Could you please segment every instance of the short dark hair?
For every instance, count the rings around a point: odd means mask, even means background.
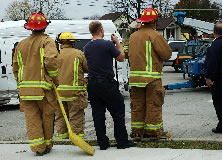
[[[89,30],[92,35],[92,36],[96,35],[100,33],[100,28],[101,30],[102,26],[101,22],[97,21],[92,21],[89,25]]]
[[[216,33],[218,35],[222,35],[222,27],[217,26],[218,24],[222,24],[222,22],[220,21],[218,22],[214,25],[214,33]]]

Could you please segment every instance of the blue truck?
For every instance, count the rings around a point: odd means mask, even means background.
[[[206,56],[207,48],[210,47],[211,43],[212,43],[213,39],[207,39],[205,40],[199,40],[199,44],[197,44],[198,49],[195,55],[191,58],[184,61],[182,67],[183,74],[183,78],[186,79],[186,77],[189,77],[190,79],[188,81],[179,83],[169,84],[164,86],[165,89],[168,90],[178,89],[185,88],[194,88],[199,87],[206,86],[206,83],[204,77],[204,64]]]

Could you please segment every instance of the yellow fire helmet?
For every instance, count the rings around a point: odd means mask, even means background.
[[[74,36],[69,32],[63,32],[59,35],[59,39],[60,41],[64,40],[75,41]]]

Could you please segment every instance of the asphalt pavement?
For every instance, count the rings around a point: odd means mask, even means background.
[[[135,160],[137,159],[144,160],[148,159],[153,160],[199,160],[218,160],[222,159],[222,150],[203,150],[179,149],[157,148],[131,148],[123,150],[119,150],[114,147],[102,152],[97,146],[96,148],[96,152],[93,157],[86,154],[83,151],[76,147],[71,145],[55,145],[51,153],[41,157],[35,157],[27,144],[8,144],[17,141],[22,141],[27,142],[25,122],[24,114],[19,111],[18,107],[14,106],[4,106],[0,108],[0,160],[14,160],[18,159],[21,160],[25,159],[34,160],[61,160],[59,159],[70,160],[74,159],[77,160],[96,160],[103,159],[109,160],[126,159]],[[211,94],[206,86],[201,88],[192,89],[170,90],[166,90],[165,102],[163,106],[163,114],[164,130],[171,131],[171,140],[217,141],[222,141],[222,134],[215,134],[210,130],[215,127],[218,121],[211,98]],[[96,138],[91,111],[90,103],[85,110],[85,117],[86,121],[85,126],[85,139],[90,140],[95,140]],[[182,73],[175,73],[173,68],[169,67],[164,67],[163,85],[187,81],[182,78]],[[126,110],[126,125],[129,135],[131,131],[131,113],[129,92],[121,90],[125,100]],[[111,141],[114,139],[114,131],[113,122],[110,114],[106,111],[106,119],[107,135]]]

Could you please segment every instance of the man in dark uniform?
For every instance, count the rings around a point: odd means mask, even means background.
[[[106,150],[110,146],[108,137],[106,136],[105,117],[106,107],[111,115],[113,119],[114,123],[114,135],[117,142],[117,149],[124,149],[136,145],[128,140],[128,136],[125,124],[125,108],[123,96],[121,94],[117,85],[117,83],[114,79],[113,62],[113,58],[116,58],[117,61],[123,62],[125,57],[122,48],[122,46],[119,42],[116,36],[112,35],[111,38],[112,41],[108,41],[103,39],[104,35],[103,25],[98,21],[94,21],[89,24],[89,30],[93,37],[91,41],[84,47],[84,52],[87,60],[88,68],[88,85],[87,89],[92,110],[93,119],[96,132],[97,140],[101,150]],[[115,48],[114,42],[117,46]]]
[[[207,55],[205,63],[205,76],[206,84],[210,87],[212,95],[213,102],[219,122],[216,128],[212,129],[212,132],[217,133],[222,133],[222,22],[218,22],[214,27],[214,35],[215,39],[212,44],[210,48],[208,48],[207,53]]]

